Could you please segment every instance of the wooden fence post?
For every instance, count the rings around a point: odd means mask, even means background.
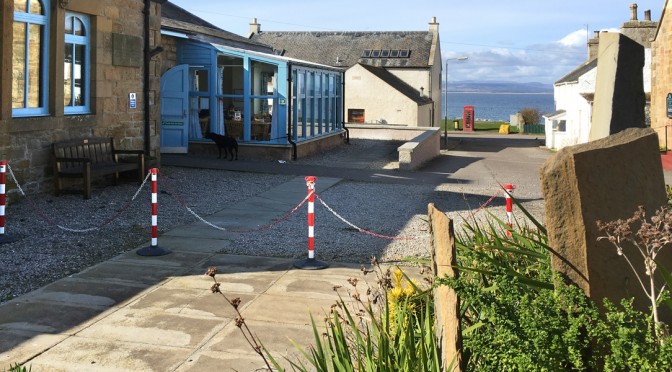
[[[462,372],[461,362],[462,340],[459,315],[460,302],[455,290],[445,285],[434,288],[434,294],[436,325],[436,335],[442,360],[442,371],[448,371],[451,364],[450,372]],[[432,256],[432,266],[434,275],[441,278],[445,276],[458,278],[458,271],[452,266],[456,264],[456,256],[453,221],[435,207],[431,202],[428,206],[428,214],[430,229],[430,241]]]

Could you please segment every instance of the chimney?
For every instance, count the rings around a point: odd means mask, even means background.
[[[594,31],[594,35],[592,39],[588,40],[588,61],[592,61],[593,59],[597,58],[599,45],[599,37],[600,31]]]
[[[257,18],[255,17],[249,25],[250,26],[249,30],[249,34],[248,38],[250,38],[255,34],[259,34],[261,31],[261,24],[257,23]]]
[[[637,13],[637,7],[638,7],[636,3],[632,3],[630,6],[631,13],[630,20],[631,21],[636,21],[638,20]]]
[[[644,15],[645,21],[651,21],[651,11],[652,10],[648,9],[644,11]]]
[[[431,21],[429,24],[429,31],[431,32],[438,33],[439,29],[439,24],[437,21],[435,16],[434,15],[431,19]]]

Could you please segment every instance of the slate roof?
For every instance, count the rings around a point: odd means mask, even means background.
[[[566,112],[566,110],[562,109],[561,109],[550,113],[542,115],[543,117],[551,119],[556,117],[560,117],[564,115]]]
[[[421,105],[427,104],[433,102],[430,98],[421,96],[419,90],[417,90],[408,84],[392,74],[384,68],[372,66],[359,63],[363,68],[370,72],[393,88],[406,96],[418,104]]]
[[[588,62],[584,62],[584,63],[554,83],[556,84],[560,84],[564,83],[577,82],[580,77],[592,69],[597,67],[597,58],[595,58]]]
[[[272,32],[262,32],[251,35],[252,40],[273,46],[277,53],[285,52],[281,55],[337,67],[351,67],[357,63],[388,68],[401,67],[426,68],[430,66],[430,54],[433,38],[433,33],[429,31],[356,32],[288,32],[284,31]],[[409,58],[362,58],[363,50],[410,50]]]
[[[211,43],[215,43],[263,52],[272,53],[271,47],[230,32],[224,30],[202,19],[182,8],[168,1],[161,5],[161,28],[167,30],[176,31],[187,34],[190,39]]]

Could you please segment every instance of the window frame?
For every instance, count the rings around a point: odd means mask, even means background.
[[[30,13],[30,10],[23,12],[13,10],[12,28],[17,22],[26,24],[25,58],[24,75],[25,77],[31,58],[29,51],[29,33],[30,25],[40,25],[42,34],[42,44],[40,50],[40,56],[37,57],[41,63],[40,68],[39,107],[26,107],[16,108],[12,107],[12,117],[48,116],[49,112],[48,102],[49,92],[49,61],[50,39],[50,11],[51,7],[50,0],[38,0],[42,6],[43,14],[38,14]],[[24,90],[25,94],[24,101],[25,106],[27,103],[29,78],[24,78],[25,82]],[[12,102],[14,101],[14,97],[12,93]]]
[[[85,58],[84,61],[82,78],[84,85],[82,96],[84,96],[84,105],[74,105],[74,95],[71,105],[64,105],[64,115],[83,114],[89,114],[91,111],[90,107],[91,91],[91,85],[90,72],[91,66],[90,62],[91,58],[90,36],[91,34],[90,19],[88,15],[68,11],[65,14],[65,20],[67,23],[69,17],[73,17],[81,21],[85,32],[84,36],[80,36],[72,34],[66,34],[64,29],[64,46],[72,45],[74,51],[76,46],[83,45]],[[74,57],[72,64],[73,71],[71,73],[73,77],[72,82],[73,87],[72,91],[74,92],[74,86],[75,82],[74,75]]]

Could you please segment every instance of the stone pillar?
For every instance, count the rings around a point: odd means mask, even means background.
[[[632,127],[644,128],[645,124],[644,108],[646,103],[643,85],[644,48],[633,40],[619,33],[603,33],[600,37],[595,89],[595,96],[589,140],[596,140]]]
[[[448,371],[448,365],[453,364],[450,372],[463,370],[461,366],[462,360],[461,354],[462,346],[462,341],[459,314],[460,303],[459,298],[453,289],[444,285],[435,288],[434,295],[436,322],[436,336],[442,359],[442,371]],[[436,277],[442,277],[447,276],[453,278],[458,277],[458,271],[452,267],[457,264],[454,236],[453,221],[441,211],[435,208],[434,203],[429,203],[428,208],[431,241],[432,263],[433,272]]]
[[[598,230],[596,220],[607,222],[631,217],[641,204],[645,207],[648,216],[653,215],[658,208],[667,204],[667,199],[656,133],[651,129],[631,128],[609,137],[588,143],[564,148],[547,160],[541,169],[541,179],[545,202],[545,220],[548,233],[549,246],[553,249],[552,264],[554,271],[559,272],[583,289],[586,294],[600,305],[604,296],[617,303],[623,298],[635,297],[635,307],[646,312],[650,303],[633,272],[623,257],[618,255],[615,247],[606,240],[597,240],[605,234]],[[626,252],[641,277],[645,279],[643,259],[635,247],[626,247],[633,248]],[[672,271],[672,250],[663,250],[658,257],[660,264]]]

